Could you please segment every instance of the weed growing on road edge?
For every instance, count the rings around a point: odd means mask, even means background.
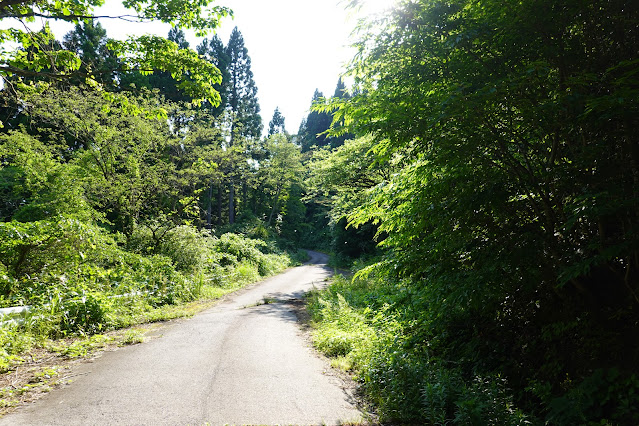
[[[0,415],[4,414],[10,409],[24,402],[35,399],[41,395],[48,392],[61,382],[60,374],[63,368],[56,365],[46,365],[44,366],[36,366],[27,370],[24,374],[19,375],[17,369],[15,374],[11,377],[3,378],[0,382],[2,386],[0,389]]]
[[[119,342],[120,346],[137,344],[139,343],[143,343],[145,339],[144,334],[141,330],[131,329],[126,331],[122,340]]]

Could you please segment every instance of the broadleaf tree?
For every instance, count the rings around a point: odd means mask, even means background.
[[[22,25],[0,31],[0,43],[14,42],[21,48],[4,50],[0,56],[0,77],[36,77],[56,80],[67,79],[73,75],[85,78],[92,86],[97,83],[91,74],[82,72],[80,56],[76,52],[52,48],[51,42],[54,38],[47,26],[40,33],[25,29],[37,19],[47,22],[57,20],[71,22],[76,24],[99,17],[105,19],[110,18],[141,22],[155,20],[176,25],[182,28],[195,29],[198,35],[203,35],[218,26],[220,19],[230,14],[230,10],[224,7],[212,6],[209,0],[200,1],[180,0],[169,3],[157,1],[127,0],[122,3],[132,13],[120,16],[98,16],[95,10],[105,3],[101,0],[57,1],[15,1],[0,2],[0,20],[15,20]],[[148,36],[132,37],[124,41],[110,41],[108,47],[130,69],[136,68],[148,73],[159,70],[167,71],[180,80],[180,87],[197,103],[209,98],[214,104],[220,103],[219,95],[212,86],[220,81],[219,70],[190,50],[178,48],[176,44],[161,38]]]
[[[584,400],[584,392],[609,392],[598,371],[621,371],[623,378],[638,374],[631,361],[639,351],[636,340],[626,338],[639,332],[636,313],[639,306],[639,220],[637,128],[639,117],[638,10],[625,1],[534,1],[536,2],[464,1],[399,1],[395,12],[360,27],[359,54],[349,68],[355,82],[353,99],[334,100],[317,111],[334,113],[334,121],[359,136],[372,135],[376,164],[399,162],[401,168],[372,188],[349,216],[350,225],[378,222],[387,252],[381,265],[389,276],[412,283],[410,306],[418,324],[410,338],[413,354],[428,354],[424,362],[432,368],[447,365],[471,384],[474,374],[505,377],[517,401],[551,424],[573,424],[606,418],[601,405]],[[633,394],[635,386],[624,380],[604,410],[621,423],[636,423],[638,413],[619,402]],[[411,417],[429,412],[412,406]],[[429,389],[427,373],[421,389]],[[543,408],[532,402],[542,400]]]

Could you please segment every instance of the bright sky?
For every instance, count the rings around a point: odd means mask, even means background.
[[[226,46],[233,27],[237,26],[243,36],[252,64],[265,132],[277,106],[285,118],[286,127],[289,133],[297,133],[301,120],[307,115],[315,88],[319,89],[326,96],[332,95],[344,66],[355,53],[350,46],[350,35],[356,24],[352,11],[346,11],[346,0],[218,0],[216,4],[230,7],[234,12],[234,19],[227,18],[217,32]],[[156,23],[150,24],[132,23],[111,19],[101,21],[109,37],[119,39],[124,38],[128,35],[139,35],[149,33],[166,36],[171,26]],[[106,6],[97,11],[98,15],[110,15],[126,13],[119,0],[106,0]],[[365,13],[377,12],[389,7],[394,0],[365,0]],[[73,27],[63,24],[54,24],[52,29],[60,38]],[[203,40],[188,34],[192,49]]]
[[[218,3],[234,9],[234,19],[224,24],[218,34],[226,45],[234,25],[241,31],[252,62],[252,69],[257,87],[264,125],[266,130],[276,106],[284,116],[287,129],[290,133],[297,133],[301,120],[306,116],[316,87],[328,97],[333,94],[344,65],[355,53],[348,48],[350,32],[356,23],[352,20],[348,22],[344,4],[338,4],[338,0],[273,0],[267,1],[245,0],[222,0]]]

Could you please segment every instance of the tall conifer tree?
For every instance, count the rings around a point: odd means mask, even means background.
[[[161,94],[165,96],[169,100],[178,102],[183,101],[187,102],[192,100],[192,98],[186,95],[182,91],[178,89],[178,81],[167,71],[160,71],[148,76],[149,85],[150,87],[159,89]],[[190,46],[186,39],[184,31],[177,27],[170,29],[167,38],[167,39],[177,44],[179,49],[188,49]]]
[[[342,99],[350,99],[350,95],[347,90],[346,86],[343,81],[341,77],[340,77],[337,84],[333,98]],[[329,137],[328,140],[332,149],[336,148],[343,145],[345,141],[349,139],[353,139],[354,135],[349,133],[346,133],[336,137]]]
[[[179,49],[188,49],[190,46],[186,38],[184,31],[177,27],[175,27],[171,29],[170,28],[167,39],[174,42],[178,45]]]
[[[332,119],[331,114],[323,112],[311,111],[308,115],[306,119],[302,121],[298,134],[301,146],[303,152],[309,151],[312,146],[325,146],[328,142],[324,132],[329,129]],[[316,89],[313,96],[312,103],[313,104],[324,97],[323,93]]]
[[[231,133],[230,146],[234,145],[237,135],[253,143],[259,141],[263,127],[257,95],[257,88],[253,79],[253,74],[251,70],[251,61],[244,43],[244,39],[236,26],[231,35],[226,49],[226,53],[229,60],[228,67],[229,80],[226,87],[227,93],[227,109],[231,114]],[[229,223],[235,223],[235,184],[233,176],[235,172],[231,171],[229,182]],[[258,152],[259,148],[253,146],[246,149],[252,154]],[[246,194],[246,185],[244,181],[243,189]]]
[[[202,43],[197,48],[198,54],[205,57],[221,71],[222,77],[222,82],[213,86],[219,92],[221,97],[221,103],[216,107],[212,107],[208,102],[203,106],[210,109],[214,116],[218,117],[224,112],[228,104],[228,84],[230,80],[229,67],[230,58],[222,41],[216,34],[210,39],[204,39]]]
[[[269,124],[269,129],[268,136],[270,136],[277,133],[281,133],[286,134],[285,123],[285,119],[279,110],[279,107],[276,107],[272,118]]]
[[[109,86],[114,83],[114,75],[118,66],[118,59],[107,47],[107,43],[108,39],[106,31],[99,22],[92,20],[76,24],[73,30],[65,35],[63,41],[63,47],[70,51],[78,54],[82,62],[80,69],[81,74],[93,73],[96,79],[103,84]],[[76,84],[79,82],[74,79],[72,83]]]
[[[242,136],[253,139],[259,139],[261,135],[263,127],[257,95],[257,88],[253,79],[253,74],[251,70],[251,60],[248,54],[248,51],[244,44],[244,40],[239,30],[235,27],[230,37],[229,43],[226,48],[226,53],[229,59],[228,69],[229,79],[227,87],[228,105],[227,107],[234,117],[233,130],[237,125],[241,125],[239,132]]]

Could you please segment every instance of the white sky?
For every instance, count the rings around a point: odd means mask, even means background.
[[[354,20],[347,23],[347,13],[337,0],[222,0],[218,3],[234,9],[234,19],[225,23],[218,33],[225,45],[235,25],[241,31],[252,62],[252,69],[257,87],[265,130],[277,106],[286,119],[285,124],[289,133],[297,133],[301,120],[306,116],[316,87],[328,97],[333,94],[344,64],[355,54],[348,46],[350,33],[355,24]]]
[[[285,118],[286,127],[289,133],[297,133],[301,121],[307,114],[316,87],[327,97],[333,94],[339,77],[345,65],[355,53],[351,47],[350,35],[356,24],[352,11],[346,11],[346,0],[218,0],[215,4],[230,7],[234,12],[234,19],[226,18],[217,33],[226,46],[233,27],[237,26],[243,36],[252,64],[265,131],[276,107],[280,109]],[[122,39],[129,35],[138,35],[149,33],[167,36],[170,25],[154,23],[150,24],[132,23],[119,20],[100,20],[110,38]],[[106,0],[106,5],[97,11],[98,15],[104,14],[109,15],[126,13],[119,0]],[[394,0],[365,0],[366,13],[378,12],[390,6]],[[59,39],[73,27],[67,24],[55,23],[50,26]],[[194,50],[202,40],[187,32],[187,38]]]

